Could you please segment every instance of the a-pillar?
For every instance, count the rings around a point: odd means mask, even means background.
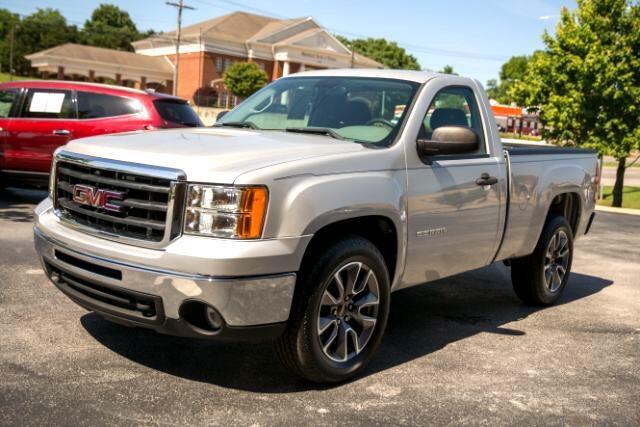
[[[64,67],[60,66],[59,65],[57,72],[57,79],[60,80],[64,80]]]
[[[91,82],[95,82],[95,71],[93,70],[89,70],[89,74],[88,81]]]

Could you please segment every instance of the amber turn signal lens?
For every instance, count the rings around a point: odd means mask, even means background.
[[[242,195],[241,210],[243,214],[241,219],[238,223],[236,232],[239,237],[243,239],[253,239],[261,237],[264,220],[267,204],[267,192],[265,188],[261,187],[245,188]]]

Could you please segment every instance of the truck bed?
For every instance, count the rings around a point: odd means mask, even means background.
[[[581,213],[592,211],[593,207],[592,195],[584,191],[589,188],[595,176],[597,165],[597,151],[589,149],[503,142],[503,147],[507,154],[509,178],[509,204],[505,234],[497,259],[509,259],[527,255],[533,251],[545,221],[550,204],[556,195],[567,192],[571,192],[581,195]],[[588,221],[588,215],[580,214],[574,231],[577,235],[584,234]]]

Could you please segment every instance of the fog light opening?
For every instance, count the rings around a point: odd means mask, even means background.
[[[224,325],[224,321],[221,315],[212,307],[200,301],[187,301],[180,306],[179,314],[181,318],[194,328],[206,332],[217,332],[222,329]]]
[[[220,314],[216,310],[211,307],[206,306],[205,311],[206,319],[209,326],[214,330],[220,330],[222,327],[224,322]]]

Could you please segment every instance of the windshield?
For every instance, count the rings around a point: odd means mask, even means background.
[[[388,145],[396,135],[419,85],[413,82],[388,79],[351,77],[293,77],[278,80],[260,90],[223,117],[216,125],[242,126],[242,124],[259,129],[317,133],[354,141]]]

